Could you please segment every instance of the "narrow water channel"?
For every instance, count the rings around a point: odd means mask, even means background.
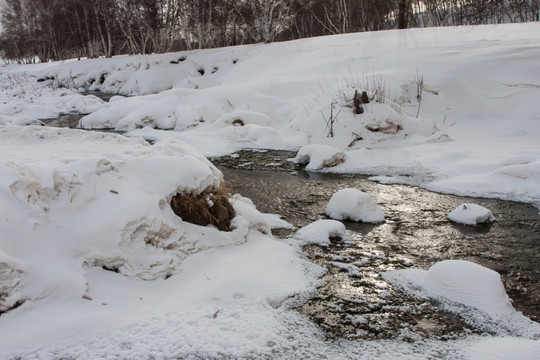
[[[370,194],[385,212],[387,221],[379,225],[345,222],[349,240],[346,244],[338,242],[329,247],[309,246],[304,249],[309,259],[328,268],[328,272],[324,278],[326,285],[319,289],[319,295],[305,304],[301,310],[331,334],[353,338],[385,338],[397,336],[396,324],[408,323],[416,329],[422,329],[429,336],[450,337],[468,327],[454,316],[431,311],[430,305],[414,299],[386,296],[393,289],[379,277],[379,272],[410,267],[427,269],[436,262],[447,259],[457,259],[473,261],[498,272],[516,309],[537,322],[540,318],[540,217],[536,208],[526,204],[491,199],[471,198],[433,193],[416,187],[400,185],[385,185],[370,181],[364,176],[343,176],[307,173],[286,161],[295,155],[289,152],[274,152],[242,151],[232,157],[210,159],[223,171],[231,193],[238,193],[251,199],[260,211],[282,215],[284,219],[298,228],[325,217],[325,208],[331,196],[342,188],[355,188]],[[496,223],[474,227],[456,224],[447,220],[447,215],[459,205],[470,201],[489,208],[497,218]],[[276,236],[286,237],[289,232],[277,230]],[[400,311],[404,301],[410,305],[408,311]],[[361,274],[350,273],[350,265],[355,266]]]
[[[40,119],[46,126],[57,127],[63,127],[70,128],[74,129],[79,128],[79,123],[80,119],[89,114],[82,114],[75,112],[70,113],[60,114],[57,118],[45,119]],[[108,103],[113,96],[119,96],[115,94],[105,93],[98,91],[88,91],[83,93],[83,95],[90,96],[95,96]]]

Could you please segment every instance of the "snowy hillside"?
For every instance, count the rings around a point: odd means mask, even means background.
[[[131,134],[154,138],[175,137],[194,145],[207,156],[228,153],[241,147],[296,148],[309,144],[327,144],[347,151],[348,161],[332,170],[339,172],[359,172],[383,176],[378,181],[415,183],[437,191],[489,196],[540,203],[539,95],[540,91],[540,40],[538,23],[506,25],[421,29],[342,35],[289,42],[147,56],[128,56],[66,63],[34,72],[32,67],[13,68],[11,72],[23,70],[45,81],[33,86],[52,85],[145,96],[115,100],[83,119],[81,125],[85,128],[113,128],[125,131],[144,128]],[[20,122],[12,113],[33,118],[43,116],[31,108],[13,110],[12,99],[0,111],[5,122]],[[353,113],[354,90],[365,91],[372,100],[360,116]],[[90,99],[87,104],[78,104],[80,111],[90,112],[99,107]],[[332,110],[334,116],[333,137],[329,137],[328,121]],[[149,128],[174,129],[177,133],[157,133]],[[73,101],[66,102],[66,110],[73,109]],[[51,106],[47,97],[41,107]]]
[[[243,148],[300,149],[296,161],[315,171],[370,174],[379,182],[416,184],[432,190],[529,202],[540,205],[540,23],[389,31],[317,38],[288,42],[145,56],[130,56],[0,68],[0,97],[0,359],[258,358],[409,359],[441,357],[463,359],[534,359],[540,350],[540,326],[514,310],[495,272],[467,262],[441,263],[427,271],[416,269],[387,273],[386,278],[396,286],[461,310],[490,324],[490,335],[465,335],[458,340],[384,341],[325,341],[322,331],[292,308],[314,292],[324,270],[304,259],[299,244],[328,244],[330,236],[346,241],[344,225],[333,219],[314,223],[298,231],[296,237],[282,242],[269,234],[271,216],[259,212],[250,200],[233,194],[229,201],[235,212],[230,232],[193,224],[175,215],[169,204],[176,194],[200,195],[221,185],[224,175],[204,157],[229,154]],[[43,120],[68,112],[88,114],[79,121],[83,129],[117,129],[126,135],[36,126]],[[87,89],[131,96],[113,97],[109,103],[80,93]],[[355,89],[369,98],[358,115]],[[477,296],[476,290],[480,283],[488,296]],[[156,140],[152,147],[140,137]]]

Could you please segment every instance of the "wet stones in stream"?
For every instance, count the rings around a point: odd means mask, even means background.
[[[211,159],[224,172],[230,191],[250,198],[261,212],[279,214],[288,222],[299,228],[326,217],[325,208],[333,194],[344,188],[355,188],[370,194],[386,214],[385,222],[377,225],[351,222],[345,222],[348,238],[346,242],[333,241],[329,247],[313,245],[304,247],[304,253],[312,261],[328,269],[317,294],[297,309],[323,328],[329,338],[396,339],[411,341],[428,337],[444,339],[459,337],[465,333],[484,331],[457,315],[448,313],[432,301],[411,296],[393,287],[381,278],[381,272],[409,268],[427,269],[437,262],[448,259],[471,261],[498,272],[514,307],[536,322],[540,317],[540,217],[536,208],[526,204],[490,199],[471,198],[433,193],[416,187],[401,185],[385,185],[366,180],[368,176],[307,173],[287,160],[294,157],[296,153],[275,151],[242,151],[231,157]],[[484,206],[495,214],[498,222],[479,226],[466,226],[450,222],[446,216],[459,205],[472,202]],[[277,237],[291,236],[291,230],[273,230]]]
[[[57,117],[59,118],[49,119],[45,119],[41,120],[46,126],[57,127],[69,128],[74,129],[78,128],[79,122],[81,118],[85,116],[84,114],[72,113],[68,113],[66,114],[62,114]]]
[[[407,268],[410,264],[409,260],[399,257],[387,256],[382,253],[365,251],[353,241],[344,243],[334,241],[328,248],[313,245],[304,247],[304,250],[311,261],[326,267],[328,271],[323,278],[324,284],[318,290],[318,294],[302,305],[299,311],[309,317],[324,330],[328,338],[364,339],[368,340],[397,339],[411,342],[427,338],[454,339],[465,333],[475,332],[475,329],[455,315],[444,311],[428,300],[414,297],[394,288],[380,277],[380,272]]]

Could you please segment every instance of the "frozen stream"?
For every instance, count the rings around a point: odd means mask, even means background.
[[[508,295],[513,299],[515,308],[537,322],[540,318],[540,217],[536,208],[525,204],[489,199],[469,198],[434,193],[415,187],[399,185],[384,185],[370,181],[364,176],[353,175],[347,176],[307,173],[287,161],[294,153],[270,151],[266,152],[244,151],[234,156],[211,159],[224,173],[231,192],[251,198],[260,211],[282,215],[284,219],[298,228],[324,217],[325,208],[331,196],[338,190],[350,187],[359,189],[371,195],[386,214],[386,222],[378,225],[346,222],[349,241],[344,244],[337,242],[330,247],[310,246],[305,248],[308,258],[327,267],[326,285],[319,289],[319,294],[300,309],[327,330],[330,336],[344,336],[350,338],[386,338],[396,336],[400,327],[406,326],[425,335],[446,338],[459,334],[467,327],[458,317],[434,309],[433,305],[398,293],[380,278],[378,272],[411,267],[427,269],[436,262],[446,259],[459,259],[472,261],[494,270],[501,274]],[[455,207],[466,202],[473,202],[491,209],[498,221],[493,224],[475,227],[455,224],[445,218]],[[364,263],[359,269],[361,274],[351,275],[346,265]],[[276,230],[276,236],[287,236],[291,231]],[[403,303],[411,305],[404,310]]]

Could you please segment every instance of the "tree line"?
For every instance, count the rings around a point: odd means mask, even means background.
[[[9,61],[28,62],[57,60],[76,57],[110,57],[116,54],[136,54],[159,53],[197,48],[209,48],[261,42],[279,41],[333,34],[415,27],[538,21],[540,5],[540,0],[0,0],[1,21],[0,49],[2,58]]]

